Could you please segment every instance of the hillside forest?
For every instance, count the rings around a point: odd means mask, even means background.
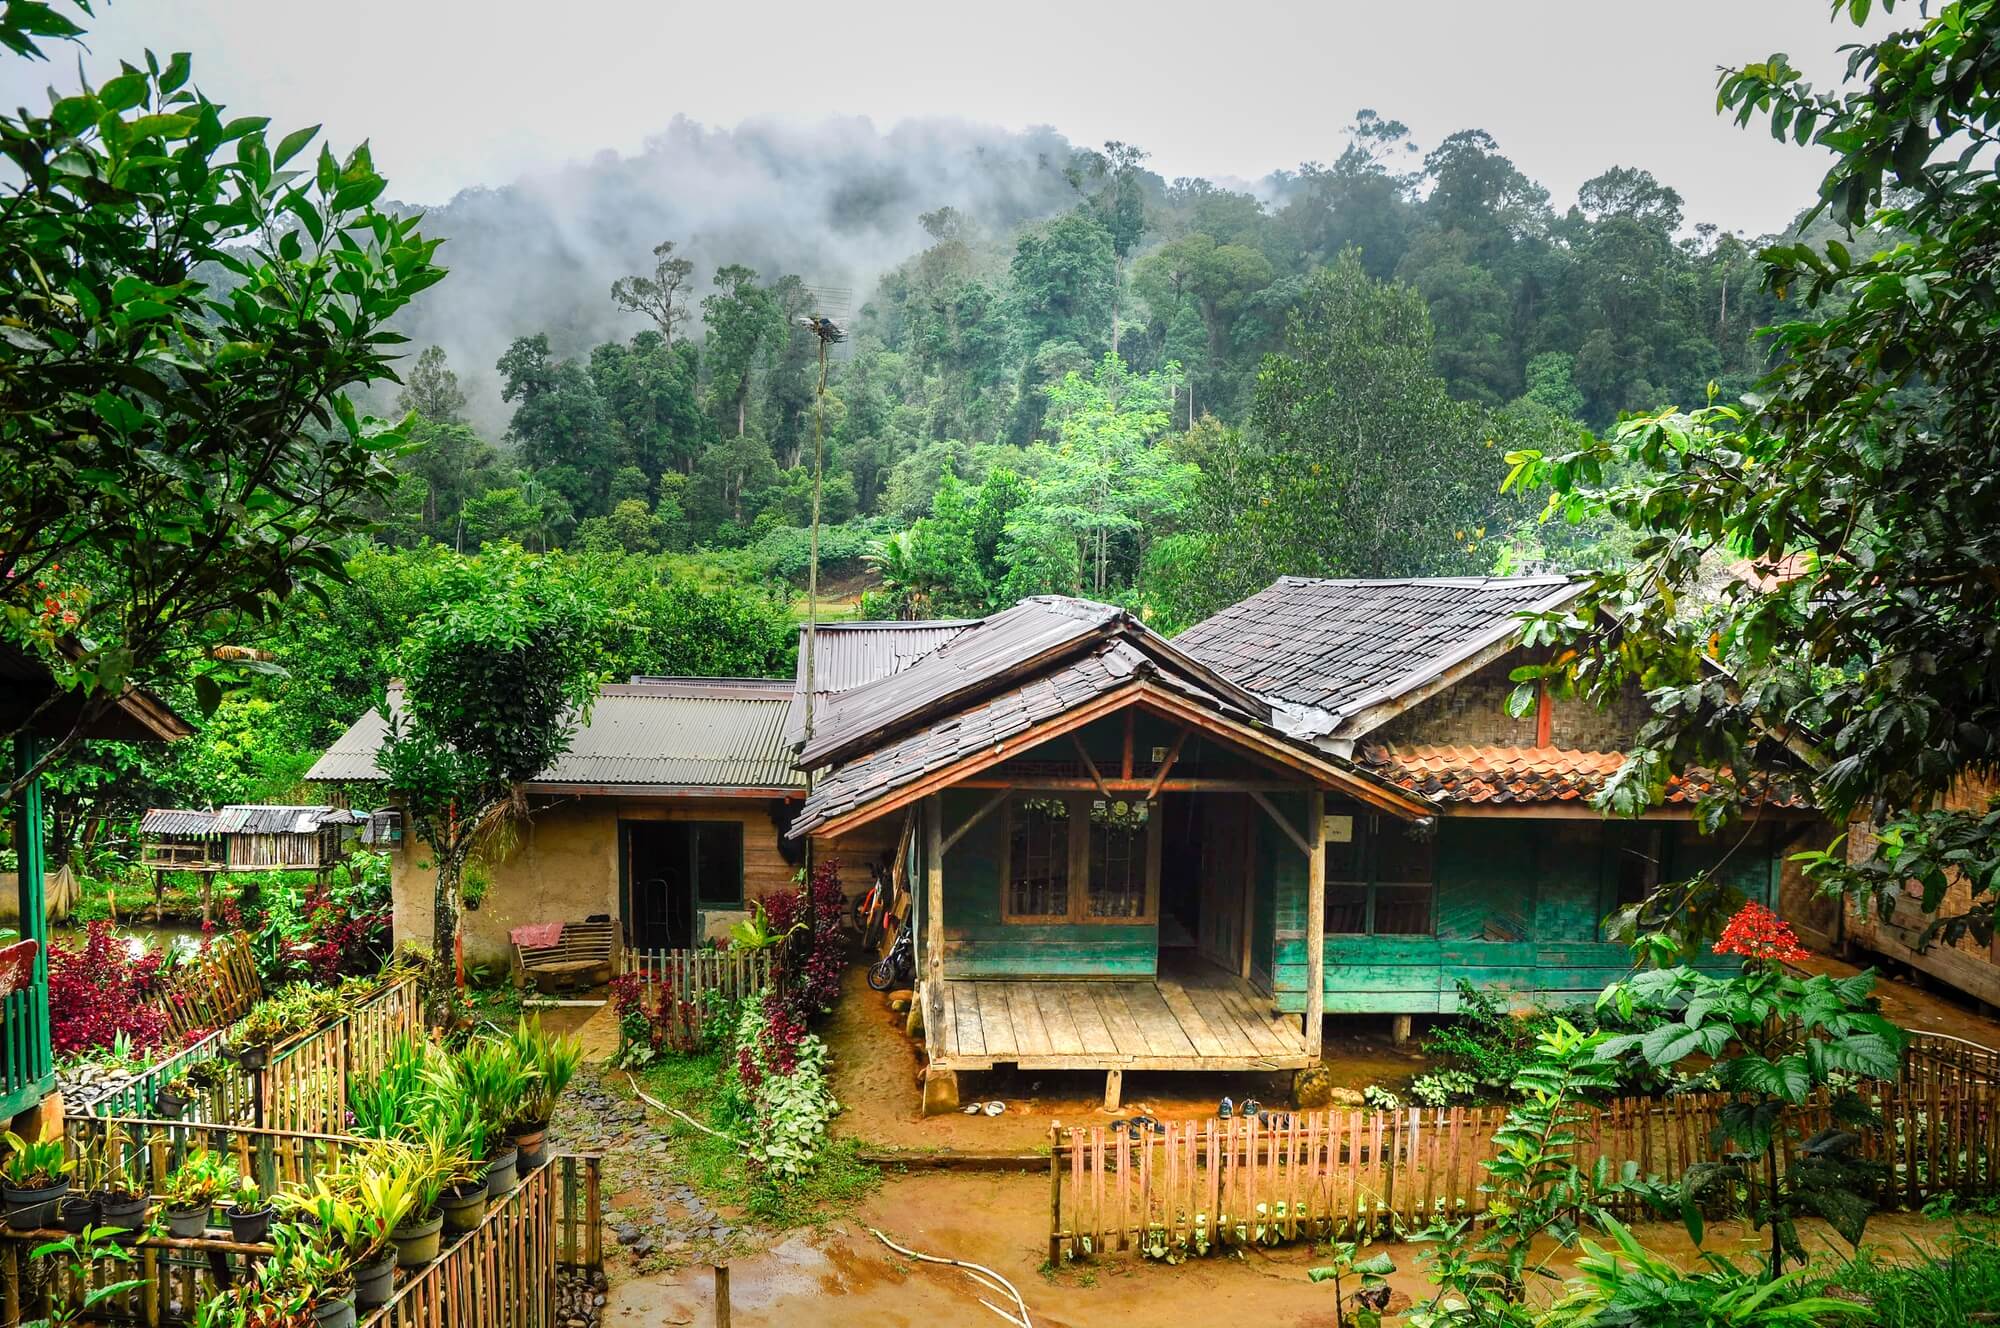
[[[52,857],[100,854],[144,806],[294,799],[317,752],[380,696],[410,623],[480,580],[480,565],[521,556],[551,562],[606,623],[601,674],[789,674],[806,578],[815,439],[823,449],[821,614],[905,617],[983,614],[1031,593],[1078,593],[1131,606],[1170,634],[1282,574],[1390,576],[1563,568],[1622,558],[1617,531],[1540,521],[1544,499],[1501,494],[1509,451],[1559,452],[1628,411],[1734,399],[1768,368],[1760,331],[1779,311],[1758,277],[1757,241],[1687,218],[1671,185],[1621,166],[1588,180],[1563,212],[1478,129],[1420,146],[1398,121],[1360,111],[1333,160],[1270,176],[1254,193],[1153,173],[1139,147],[1076,148],[1056,139],[993,161],[1010,179],[918,215],[921,242],[842,308],[821,394],[819,340],[803,324],[828,298],[799,273],[689,258],[723,251],[727,236],[658,236],[615,282],[567,291],[573,311],[516,328],[493,364],[454,361],[438,313],[468,281],[491,280],[502,194],[485,191],[425,218],[449,269],[462,226],[469,263],[397,319],[412,336],[398,391],[374,390],[379,413],[414,413],[392,495],[347,550],[348,577],[268,621],[225,628],[233,670],[208,663],[157,682],[202,727],[199,738],[159,751],[102,742],[51,783]],[[204,668],[223,681],[219,700],[194,694]],[[635,326],[592,343],[578,329]]]

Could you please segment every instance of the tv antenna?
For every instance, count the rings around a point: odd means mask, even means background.
[[[815,396],[812,489],[809,541],[808,603],[806,624],[803,713],[803,743],[809,747],[813,736],[816,677],[816,637],[818,604],[819,540],[822,502],[824,447],[824,410],[827,387],[829,348],[842,342],[846,335],[835,319],[822,311],[800,315],[797,323],[816,339],[819,371]],[[809,792],[813,778],[810,769],[804,772]],[[807,287],[807,292],[817,294],[816,288]]]

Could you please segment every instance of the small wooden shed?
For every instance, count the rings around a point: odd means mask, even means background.
[[[352,828],[366,824],[366,816],[329,805],[293,806],[229,805],[217,810],[149,809],[142,822],[142,865],[157,871],[228,872],[294,870],[322,872],[339,862],[345,855],[344,841]]]

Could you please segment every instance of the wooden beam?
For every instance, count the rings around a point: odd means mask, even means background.
[[[1302,852],[1310,856],[1312,852],[1311,846],[1307,840],[1280,811],[1264,792],[1252,790],[1250,794],[1276,824]]]
[[[1148,789],[1146,798],[1149,802],[1159,796],[1173,768],[1189,734],[1189,730],[1183,727],[1179,732],[1166,757]]]
[[[921,815],[926,841],[924,868],[926,877],[925,918],[926,951],[925,960],[926,982],[924,1021],[927,1043],[935,1046],[938,1042],[932,1031],[937,1025],[943,998],[945,932],[942,914],[944,882],[941,816],[942,806],[939,799],[934,796],[926,800]]]
[[[941,856],[957,844],[962,837],[988,815],[1004,803],[1010,794],[1011,790],[1003,788],[1000,792],[979,807],[948,836],[944,838],[940,851]]]
[[[1124,717],[1121,772],[1121,778],[1128,781],[1133,778],[1134,758],[1135,714],[1128,710]]]
[[[1307,966],[1304,1026],[1307,1053],[1316,1062],[1322,1050],[1324,1002],[1326,850],[1324,818],[1325,795],[1316,787],[1308,793],[1307,832],[1310,843],[1308,854]]]
[[[1072,732],[1069,736],[1076,753],[1087,771],[1093,784],[1103,797],[1110,799],[1112,795],[1101,773],[1076,732]]]
[[[965,789],[1006,789],[1076,792],[1094,792],[1100,795],[1139,794],[1155,797],[1159,792],[1267,793],[1299,792],[1305,785],[1299,781],[1188,778],[1169,779],[1157,784],[1151,781],[1106,779],[1101,783],[1086,778],[1055,776],[1030,776],[1017,778],[975,777],[959,781],[951,787]]]

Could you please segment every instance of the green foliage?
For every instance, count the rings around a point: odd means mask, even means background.
[[[1625,1226],[1607,1217],[1603,1224],[1613,1243],[1609,1249],[1584,1238],[1575,1278],[1566,1294],[1537,1322],[1537,1328],[1818,1328],[1871,1315],[1868,1307],[1849,1300],[1802,1294],[1810,1277],[1803,1269],[1773,1280],[1742,1269],[1720,1254],[1704,1253],[1700,1269],[1686,1272],[1676,1262],[1645,1250]]]
[[[392,377],[390,318],[443,275],[415,218],[376,209],[385,187],[365,144],[340,158],[327,146],[305,156],[316,128],[272,138],[262,117],[229,117],[194,86],[189,56],[146,56],[101,84],[0,118],[0,152],[9,164],[0,224],[7,405],[0,434],[0,633],[91,698],[46,758],[62,755],[133,678],[185,671],[204,711],[255,661],[217,662],[201,650],[234,625],[268,620],[298,591],[342,578],[339,541],[368,527],[370,504],[388,493],[402,432],[360,419],[348,393]],[[39,39],[74,36],[74,25],[44,5],[9,5],[9,49],[32,58]]]
[[[1916,1246],[1895,1255],[1871,1249],[1860,1251],[1843,1264],[1811,1266],[1805,1273],[1825,1294],[1858,1298],[1867,1308],[1871,1328],[1955,1328],[1984,1321],[2000,1303],[2000,1244],[1989,1227],[1961,1228],[1936,1250]]]
[[[70,1173],[72,1163],[66,1158],[61,1137],[41,1139],[31,1143],[11,1131],[0,1132],[0,1146],[5,1146],[5,1161],[0,1163],[0,1176],[10,1187],[18,1189],[36,1189],[55,1184]]]
[[[1882,833],[1851,865],[1840,845],[1807,861],[1823,888],[1893,901],[1907,879],[1921,883],[1923,911],[1937,913],[1952,882],[1968,887],[1968,905],[1930,923],[1926,937],[1990,939],[2000,870],[2000,822],[1977,789],[2000,747],[2000,704],[1987,678],[2000,623],[1991,589],[2000,504],[1990,480],[2000,460],[1988,420],[1995,409],[1994,285],[1978,260],[2000,237],[2000,198],[1990,154],[1966,151],[1965,134],[1996,115],[1994,64],[2000,9],[1979,0],[1920,10],[1916,24],[1854,46],[1840,87],[1812,88],[1782,55],[1724,73],[1719,102],[1743,124],[1762,119],[1778,139],[1814,143],[1832,156],[1816,208],[1858,233],[1788,236],[1756,257],[1764,288],[1800,302],[1799,315],[1770,333],[1783,364],[1749,394],[1631,418],[1600,441],[1517,454],[1511,484],[1546,487],[1549,520],[1606,517],[1634,534],[1633,566],[1600,574],[1571,613],[1545,624],[1541,642],[1574,644],[1546,669],[1560,685],[1600,697],[1636,677],[1653,697],[1654,717],[1603,804],[1621,812],[1657,802],[1668,777],[1692,766],[1725,773],[1703,814],[1713,822],[1738,812],[1759,792],[1745,778],[1768,735],[1811,736],[1815,801],[1837,824],[1866,811]],[[1866,20],[1872,5],[1835,6],[1836,22]],[[1603,609],[1621,624],[1615,641],[1597,632]],[[1729,569],[1718,593],[1710,580],[1717,565]]]
[[[1334,1287],[1336,1328],[1381,1328],[1381,1307],[1387,1303],[1388,1287],[1386,1278],[1396,1272],[1396,1264],[1387,1252],[1379,1251],[1365,1258],[1359,1256],[1359,1246],[1353,1242],[1333,1241],[1328,1245],[1332,1263],[1308,1269],[1308,1279],[1315,1284],[1332,1280]],[[1359,1279],[1351,1311],[1342,1285],[1349,1276]]]
[[[1905,1035],[1875,1009],[1869,997],[1875,978],[1871,971],[1843,979],[1793,976],[1778,960],[1752,960],[1737,977],[1719,978],[1684,967],[1646,971],[1608,989],[1599,1002],[1626,1013],[1649,1009],[1671,1016],[1648,1031],[1604,1038],[1595,1054],[1605,1062],[1637,1060],[1665,1072],[1693,1054],[1714,1058],[1717,1081],[1733,1097],[1720,1111],[1716,1142],[1735,1145],[1719,1159],[1695,1164],[1681,1180],[1681,1212],[1697,1244],[1703,1233],[1702,1205],[1744,1177],[1737,1157],[1762,1163],[1747,1209],[1753,1224],[1772,1228],[1768,1275],[1780,1277],[1788,1259],[1804,1260],[1794,1217],[1803,1211],[1823,1218],[1852,1244],[1859,1244],[1881,1168],[1855,1156],[1861,1137],[1843,1128],[1872,1120],[1872,1112],[1850,1086],[1856,1078],[1893,1079],[1899,1072]],[[1793,1114],[1822,1091],[1830,1091],[1833,1117],[1840,1125],[1803,1139]]]

